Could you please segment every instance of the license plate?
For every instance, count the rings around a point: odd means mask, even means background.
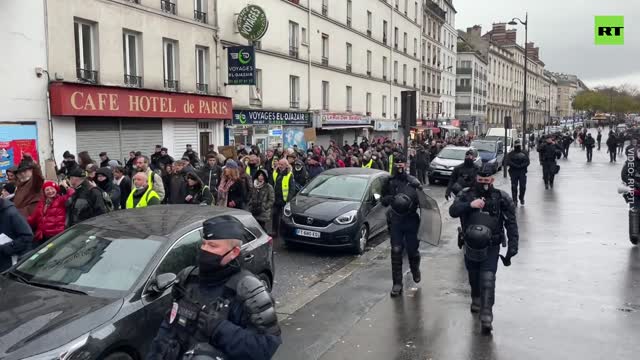
[[[321,235],[320,232],[307,230],[300,229],[296,229],[296,234],[300,236],[310,237],[313,238],[320,238]]]

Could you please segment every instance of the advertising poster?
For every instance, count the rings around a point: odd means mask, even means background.
[[[293,148],[294,145],[297,145],[298,148],[307,151],[307,143],[305,140],[304,128],[296,127],[286,127],[283,129],[284,133],[284,147],[285,149],[289,148]]]
[[[30,154],[35,161],[38,162],[37,139],[37,131],[35,125],[20,125],[0,124],[0,182],[6,181],[6,171],[10,168],[18,165],[26,153]]]

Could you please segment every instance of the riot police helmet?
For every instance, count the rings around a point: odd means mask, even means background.
[[[495,167],[488,163],[484,163],[480,169],[477,173],[477,176],[483,178],[489,178],[493,176]]]
[[[406,163],[406,157],[402,154],[397,153],[399,154],[394,154],[394,163],[397,164],[402,164]]]
[[[408,214],[413,204],[412,200],[407,194],[401,193],[395,196],[391,204],[391,207],[394,212],[400,215],[404,215]]]
[[[489,246],[492,238],[492,232],[490,228],[484,225],[475,224],[468,226],[465,232],[465,242],[470,248],[477,249],[483,249]]]

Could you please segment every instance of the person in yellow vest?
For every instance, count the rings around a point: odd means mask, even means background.
[[[149,186],[149,178],[145,173],[141,172],[135,174],[133,181],[134,186],[126,202],[126,209],[141,208],[153,205],[159,205],[161,201],[159,195],[153,189],[153,187]]]
[[[379,161],[377,153],[371,153],[370,151],[366,151],[363,155],[362,168],[366,168],[382,170],[384,168],[383,165]]]
[[[284,207],[296,193],[296,189],[295,182],[291,167],[287,159],[280,159],[277,164],[277,166],[272,175],[270,181],[273,185],[275,192],[275,200],[272,213],[272,230],[275,236],[280,235],[279,228],[280,222]]]
[[[246,174],[250,176],[252,180],[255,179],[256,174],[258,170],[262,169],[262,167],[260,163],[260,158],[256,155],[253,154],[248,156],[248,162],[245,171]]]

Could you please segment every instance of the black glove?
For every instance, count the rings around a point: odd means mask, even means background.
[[[459,249],[463,249],[462,248],[464,244],[464,238],[461,227],[458,227],[458,245]]]
[[[197,325],[198,330],[205,338],[209,339],[216,331],[218,327],[222,322],[228,318],[229,307],[225,305],[218,310],[209,312],[206,310],[201,311],[199,315],[198,314]]]
[[[518,252],[518,247],[512,245],[508,247],[507,254],[506,253],[507,258],[511,258],[516,256]]]
[[[451,194],[450,192],[446,192],[445,195],[445,200],[447,201],[451,198]]]

